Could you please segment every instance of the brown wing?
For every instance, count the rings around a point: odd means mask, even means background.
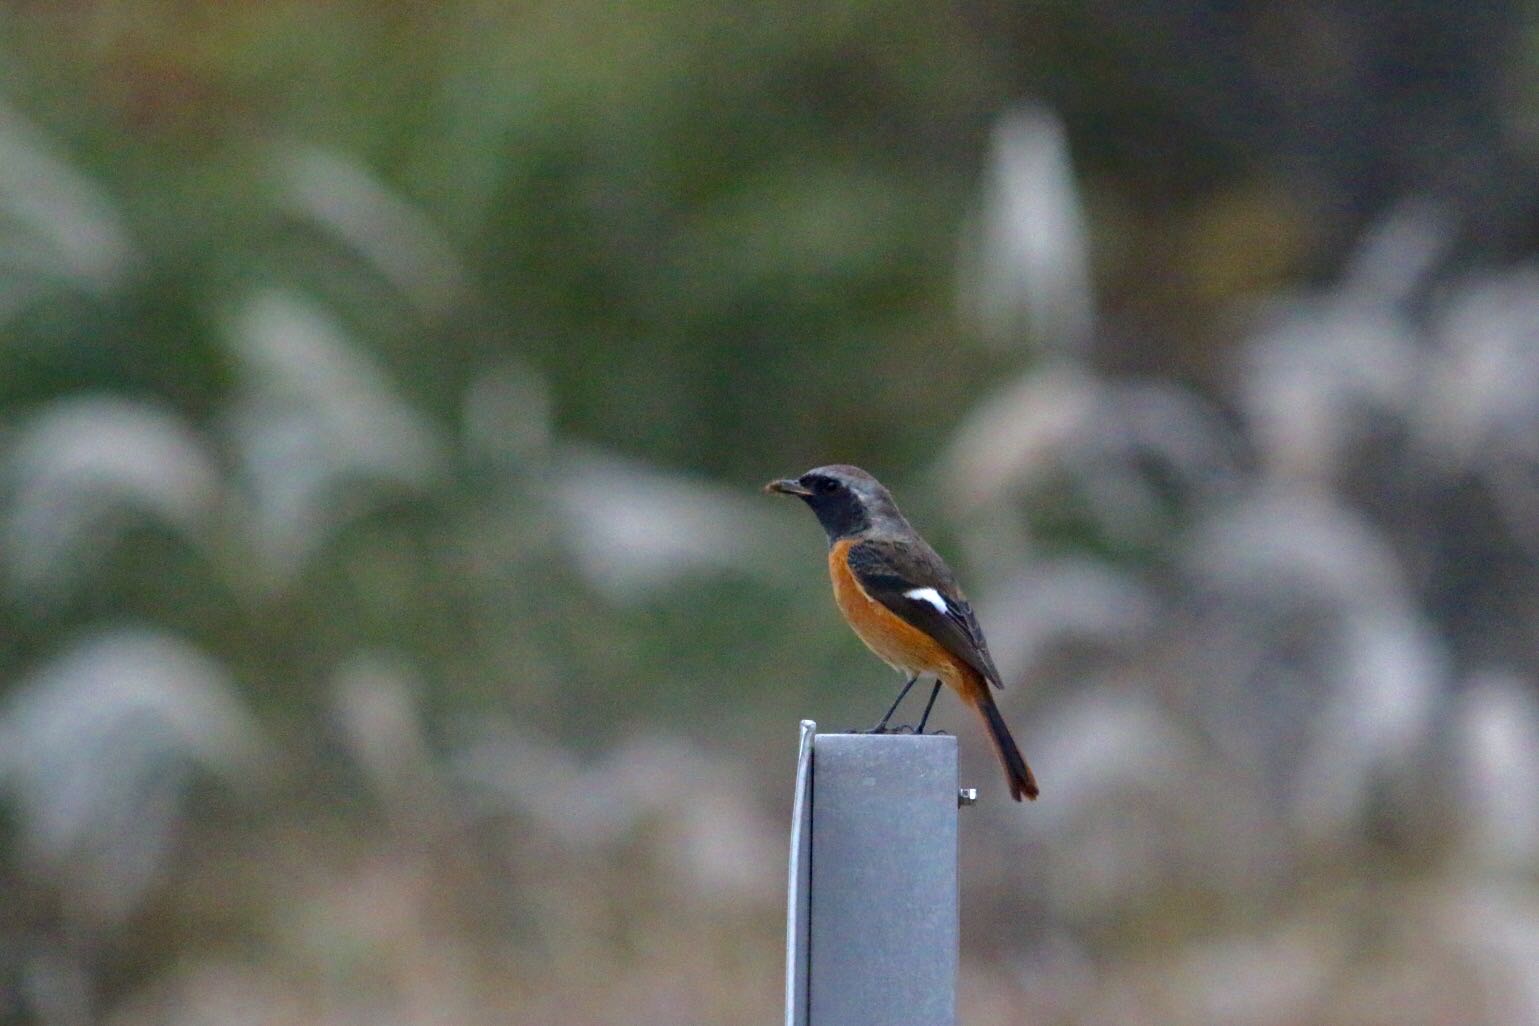
[[[980,625],[945,562],[927,545],[894,540],[876,539],[856,543],[847,551],[850,569],[865,591],[893,612],[940,643],[946,650],[979,672],[989,683],[1002,688],[1001,677],[990,656]]]

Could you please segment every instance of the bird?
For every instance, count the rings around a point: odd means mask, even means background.
[[[1038,784],[1009,731],[989,689],[1004,687],[976,616],[949,566],[906,520],[888,490],[874,476],[854,465],[836,464],[812,468],[798,477],[769,481],[764,491],[797,497],[809,506],[829,536],[828,564],[836,606],[860,640],[881,659],[908,678],[898,696],[872,733],[887,733],[890,718],[918,679],[931,675],[936,681],[915,733],[922,733],[943,683],[980,715],[1003,767],[1012,799],[1038,798]]]

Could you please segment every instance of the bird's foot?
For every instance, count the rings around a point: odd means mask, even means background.
[[[950,732],[943,730],[921,730],[910,724],[891,725],[879,724],[865,729],[854,727],[845,728],[842,732],[847,734],[868,735],[895,735],[904,734],[918,736],[950,736]]]

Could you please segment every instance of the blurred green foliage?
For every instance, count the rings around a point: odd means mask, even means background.
[[[178,401],[206,414],[228,379],[205,339],[225,289],[252,276],[278,278],[324,294],[429,408],[446,417],[477,364],[510,351],[540,368],[553,384],[560,428],[659,461],[756,479],[786,457],[835,450],[901,465],[922,454],[994,365],[985,355],[956,361],[957,325],[950,308],[955,227],[971,194],[988,116],[1007,98],[1002,62],[982,55],[964,15],[948,7],[896,11],[858,4],[766,9],[542,4],[276,4],[232,8],[199,4],[21,8],[7,14],[13,59],[11,95],[68,147],[70,159],[118,202],[129,233],[148,249],[133,288],[95,323],[75,312],[77,337],[91,338],[66,368],[40,357],[31,373],[7,376],[17,399],[69,384],[175,388]],[[471,294],[435,323],[422,323],[386,288],[286,218],[275,177],[284,147],[320,143],[361,162],[441,227],[463,261]],[[38,326],[58,346],[56,326]]]

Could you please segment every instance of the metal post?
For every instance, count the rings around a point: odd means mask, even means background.
[[[787,1026],[954,1026],[958,939],[957,798],[956,739],[947,735],[815,734],[815,724],[804,720],[793,818],[788,925]]]

